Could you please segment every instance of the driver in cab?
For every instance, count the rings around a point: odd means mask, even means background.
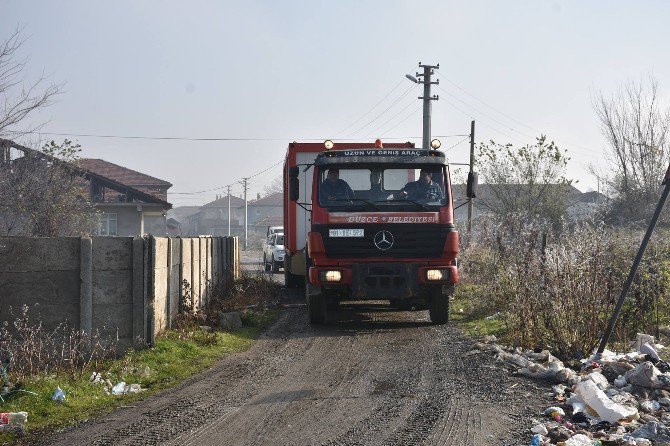
[[[421,169],[419,179],[415,181],[407,183],[400,191],[399,196],[401,199],[418,200],[438,200],[443,198],[443,194],[440,185],[433,181],[432,180],[432,174],[429,170]]]
[[[340,201],[354,198],[354,192],[346,181],[339,179],[339,169],[332,168],[329,169],[325,180],[321,183],[319,191],[320,201],[324,202],[333,201]]]

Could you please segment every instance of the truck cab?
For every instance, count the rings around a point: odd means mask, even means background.
[[[458,248],[458,233],[454,227],[450,174],[445,156],[441,151],[415,149],[411,143],[384,147],[378,142],[368,147],[355,144],[335,145],[315,154],[312,162],[292,166],[288,156],[286,169],[287,201],[295,204],[305,211],[306,238],[303,250],[291,249],[291,232],[297,239],[300,225],[285,216],[285,232],[288,239],[286,263],[287,285],[296,285],[297,279],[289,275],[304,275],[305,292],[311,323],[325,323],[329,310],[342,300],[387,300],[395,309],[428,308],[432,322],[438,324],[447,323],[449,316],[449,298],[458,280],[457,260]],[[297,259],[305,264],[300,269]]]

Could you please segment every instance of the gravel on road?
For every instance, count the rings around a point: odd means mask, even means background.
[[[164,391],[128,407],[57,434],[41,443],[51,445],[141,445],[154,444],[199,445],[505,445],[528,444],[530,420],[545,408],[548,386],[509,375],[489,354],[473,349],[473,341],[453,325],[431,326],[426,312],[396,312],[380,304],[342,305],[328,325],[320,327],[310,326],[304,305],[289,305],[277,321],[248,352],[228,356],[209,370],[191,378],[176,388]]]

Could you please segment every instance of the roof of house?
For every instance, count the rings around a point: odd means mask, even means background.
[[[100,159],[83,158],[79,160],[79,165],[84,169],[126,185],[131,186],[160,186],[168,188],[173,185],[168,182],[137,171]]]
[[[228,207],[228,195],[219,198],[215,200],[205,204],[201,207]],[[244,200],[238,197],[231,195],[230,197],[231,207],[244,206]]]
[[[167,215],[169,218],[173,218],[179,221],[183,221],[189,216],[198,213],[200,210],[200,206],[177,206],[168,211]]]
[[[272,194],[271,194],[262,198],[249,202],[249,206],[283,206],[283,192],[277,192]]]
[[[163,198],[147,192],[148,191],[141,190],[140,186],[124,183],[119,179],[107,176],[103,171],[97,172],[85,164],[86,159],[80,160],[81,163],[74,164],[50,155],[38,150],[32,149],[18,144],[13,141],[4,139],[0,139],[0,147],[5,148],[14,148],[24,153],[62,165],[82,176],[89,181],[95,181],[102,186],[130,197],[138,199],[146,203],[153,203],[160,204],[168,210],[173,206]],[[94,161],[101,161],[97,165],[102,167],[103,163],[141,175],[143,174],[100,160],[91,160]],[[162,182],[165,184],[152,184],[152,186],[172,186],[167,182]],[[158,181],[163,181],[146,175],[146,177]],[[90,167],[95,167],[95,163],[91,163]],[[106,173],[111,175],[110,171]]]

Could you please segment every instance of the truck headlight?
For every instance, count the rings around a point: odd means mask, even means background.
[[[449,276],[449,271],[446,269],[430,269],[426,271],[426,279],[429,281],[440,281],[447,280]]]
[[[342,275],[341,271],[335,270],[330,270],[328,271],[321,271],[320,274],[320,280],[323,282],[337,282],[341,281],[342,277]]]

